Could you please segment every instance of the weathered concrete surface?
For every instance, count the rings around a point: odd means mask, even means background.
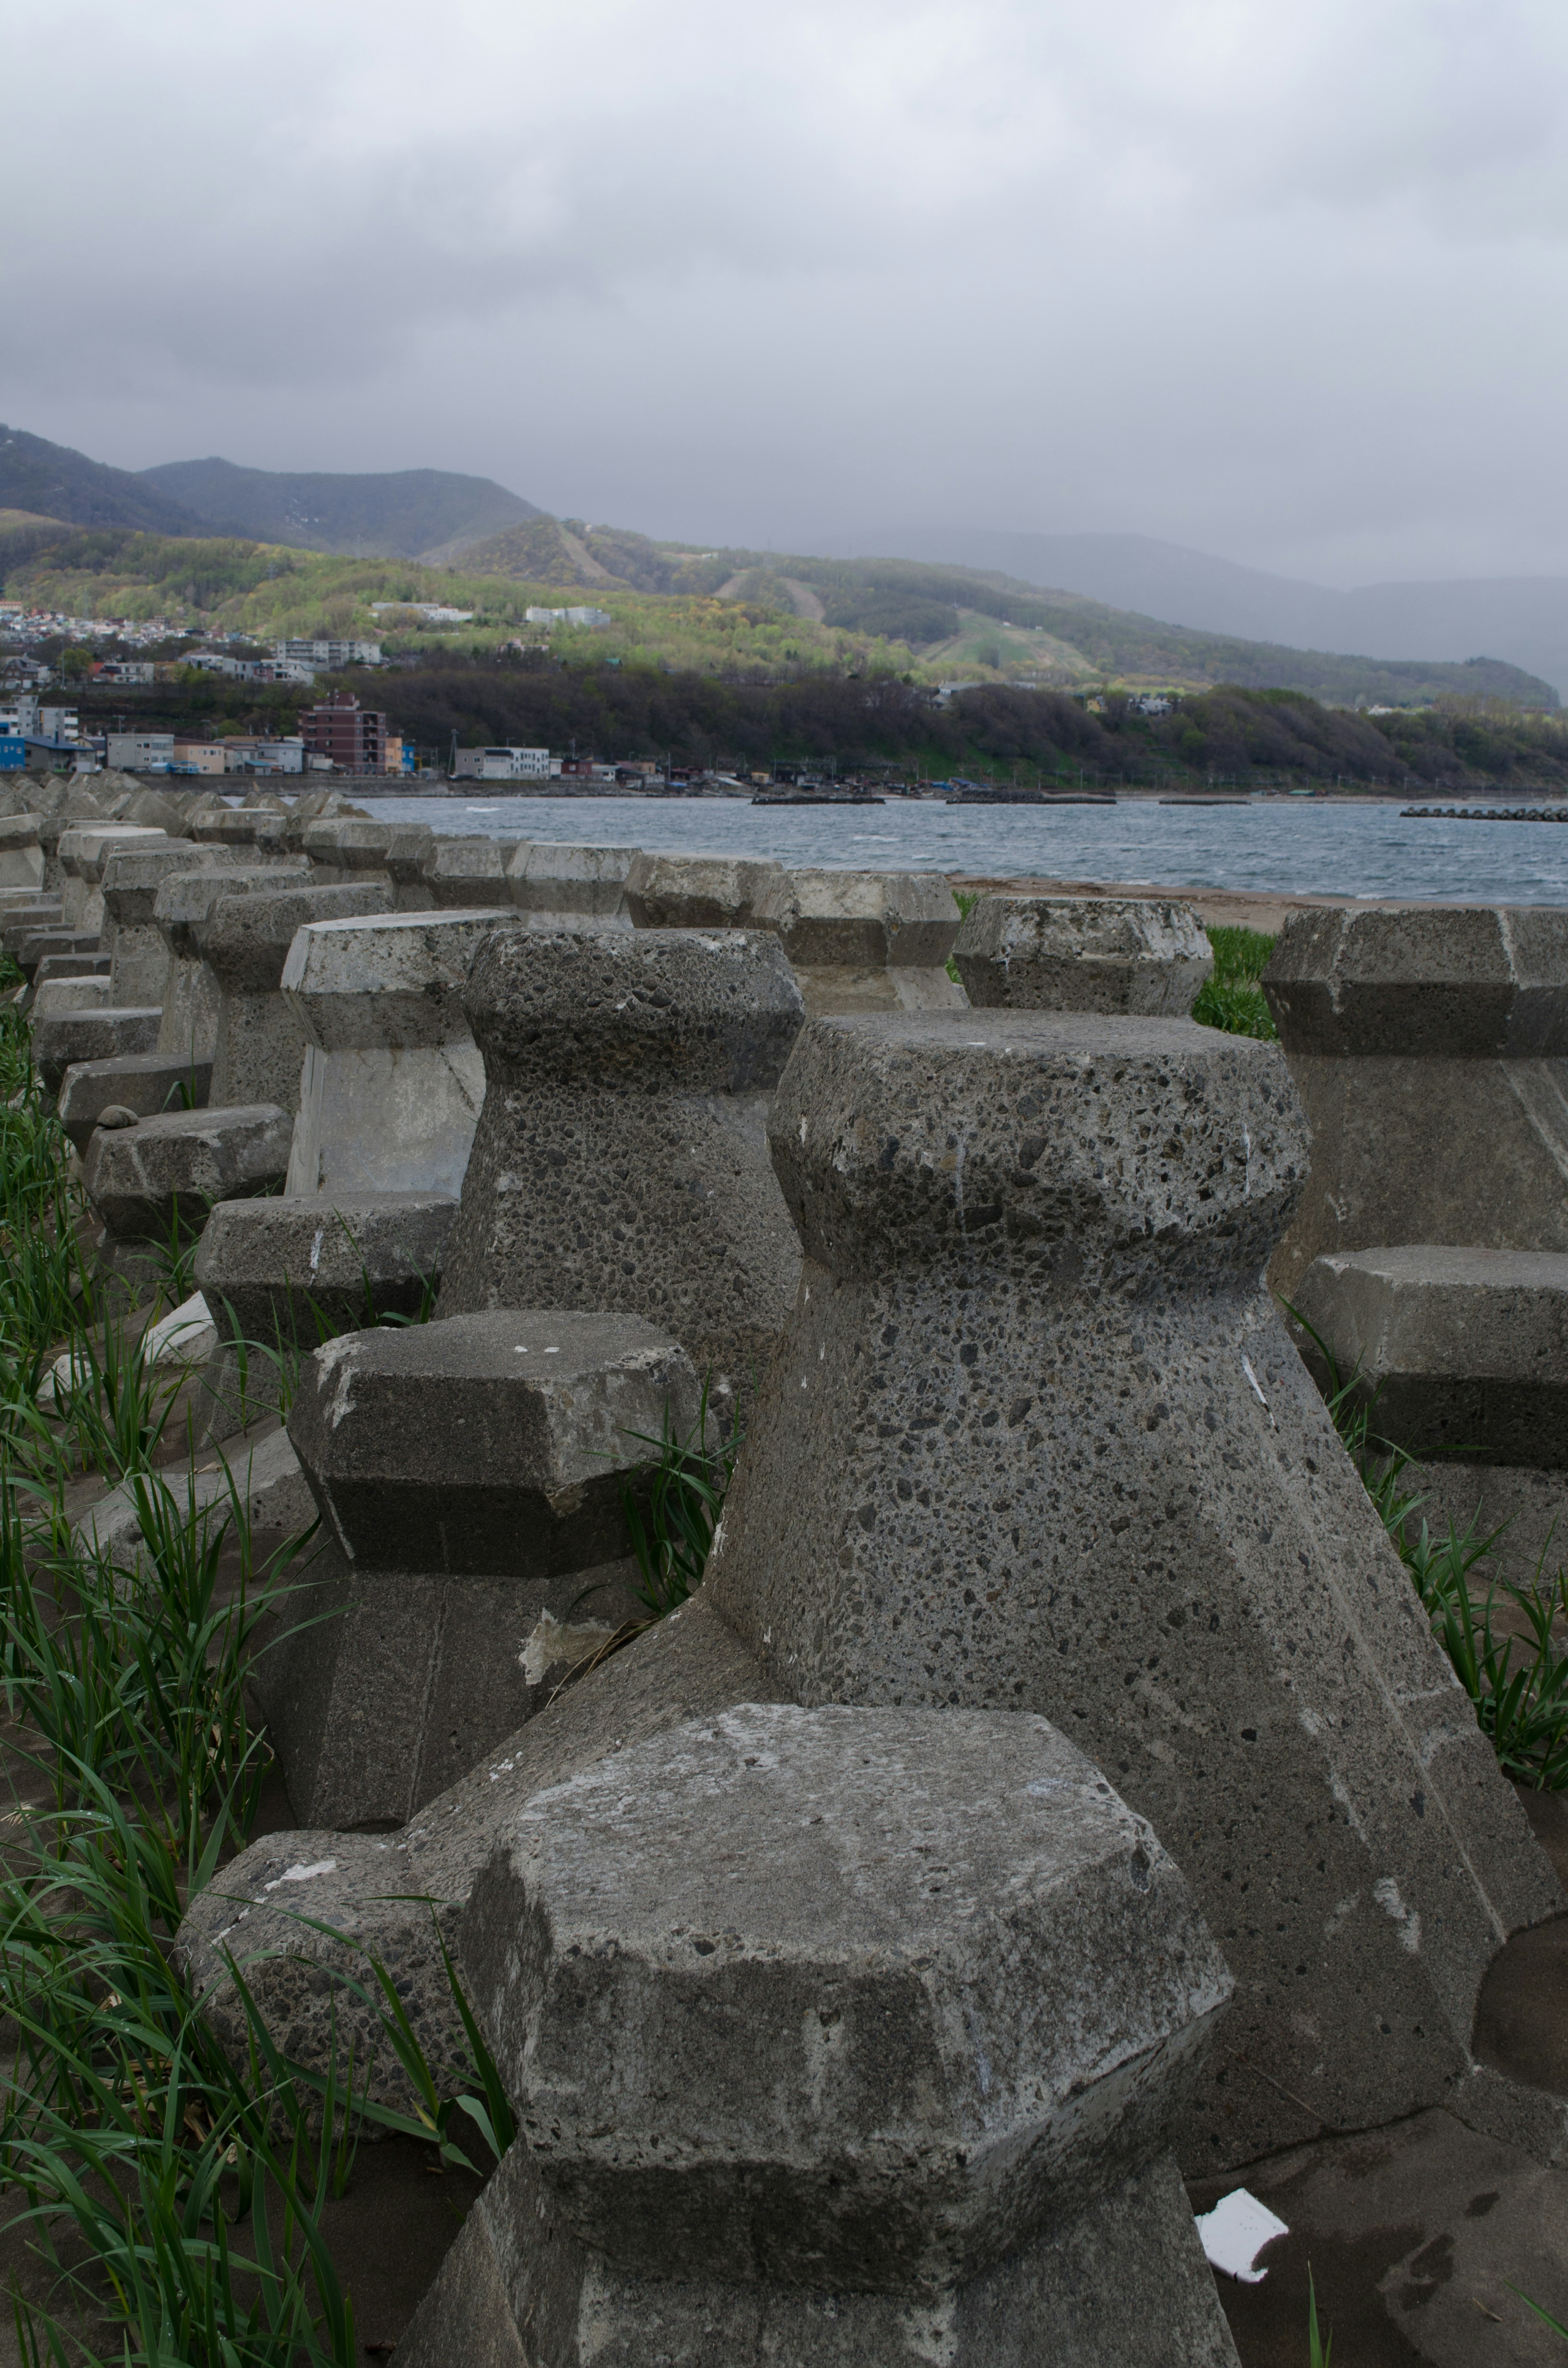
[[[221,850],[201,848],[191,840],[165,840],[112,849],[102,865],[100,885],[103,908],[102,942],[110,957],[115,1002],[123,1006],[161,1004],[168,968],[168,950],[154,917],[157,894],[164,880],[183,871],[210,869]]]
[[[307,923],[383,913],[391,909],[391,889],[381,885],[321,887],[303,884],[234,899],[222,898],[191,924],[194,939],[220,989],[217,1037],[213,1056],[212,1099],[216,1105],[268,1099],[292,1113],[299,1109],[303,1046],[298,1023],[280,992],[281,974],[294,934]]]
[[[335,868],[351,885],[358,874],[386,875],[392,882],[396,909],[403,911],[431,910],[436,901],[423,871],[435,848],[435,835],[427,824],[330,818],[308,824],[300,834],[300,843],[314,865]]]
[[[33,973],[33,984],[35,990],[55,980],[100,978],[108,980],[109,973],[109,958],[100,951],[82,954],[53,954],[42,956]]]
[[[107,855],[122,848],[165,843],[168,835],[160,828],[140,825],[87,821],[74,825],[62,834],[59,843],[62,881],[62,918],[65,926],[97,931],[103,924],[102,872]]]
[[[293,1804],[311,1824],[395,1823],[454,1781],[540,1708],[572,1668],[637,1610],[623,1494],[669,1418],[684,1434],[698,1420],[699,1385],[683,1351],[640,1319],[594,1315],[510,1313],[343,1336],[318,1350],[302,1374],[288,1428],[338,1555],[324,1557],[306,1607],[332,1617],[267,1652],[257,1668],[257,1685]]]
[[[1232,1982],[1179,1873],[1150,1829],[1045,1720],[995,1713],[746,1705],[628,1748],[525,1805],[475,1889],[462,1929],[463,1964],[520,2122],[520,2172],[498,2182],[489,2228],[523,2356],[542,2362],[644,2358],[651,2317],[666,2361],[709,2361],[719,2327],[727,2361],[995,2362],[1159,2357],[1174,2321],[1189,2339],[1182,2359],[1228,2360],[1229,2340],[1163,2133],[1212,2044]],[[1034,2248],[1068,2227],[1084,2229],[1085,2264],[1116,2285],[1111,2350],[1058,2349],[1073,2322]],[[1119,2260],[1129,2214],[1115,2207],[1124,2181],[1160,2165],[1135,2195],[1149,2249]]]
[[[1290,918],[1261,981],[1312,1127],[1312,1173],[1301,1206],[1270,1270],[1274,1289],[1290,1299],[1314,1257],[1391,1244],[1415,1243],[1539,1250],[1568,1250],[1568,910],[1497,906],[1310,912]]]
[[[635,848],[563,845],[548,842],[524,843],[511,855],[506,870],[513,901],[531,927],[548,930],[624,930],[632,927],[625,894],[628,873],[638,852]]]
[[[460,1190],[484,1094],[484,1070],[460,997],[472,953],[490,930],[520,927],[517,912],[509,906],[490,911],[389,915],[307,924],[292,940],[280,986],[305,1042],[301,1092],[287,1190],[290,1195],[345,1190]]]
[[[799,1254],[765,1147],[766,1102],[801,1022],[801,1000],[777,938],[760,933],[656,930],[552,935],[529,929],[491,939],[474,957],[464,1000],[485,1065],[487,1094],[469,1164],[439,1309],[443,1316],[488,1306],[614,1308],[642,1315],[676,1338],[730,1405],[766,1363],[793,1297]]]
[[[47,1018],[74,1011],[107,1011],[111,1006],[112,980],[106,974],[77,973],[40,984],[36,978],[28,1012],[35,1023]]]
[[[1380,2123],[1439,2100],[1477,2109],[1466,2047],[1481,1979],[1506,1934],[1559,1910],[1561,1896],[1263,1286],[1263,1267],[1302,1185],[1306,1131],[1278,1049],[1170,1020],[972,1012],[960,1022],[910,1018],[808,1022],[775,1099],[769,1143],[807,1256],[800,1298],[763,1394],[710,1565],[709,1591],[773,1678],[799,1698],[1038,1710],[1071,1733],[1179,1858],[1240,1985],[1225,2051],[1182,2134],[1188,2163],[1222,2167],[1329,2126]]]
[[[198,1512],[204,1537],[212,1537],[233,1516],[236,1501],[243,1507],[253,1528],[303,1532],[317,1520],[316,1505],[286,1432],[279,1429],[254,1441],[233,1440],[192,1469],[169,1468],[157,1474],[159,1486],[168,1490],[179,1513]],[[111,1490],[72,1526],[76,1543],[113,1556],[119,1563],[132,1564],[142,1559],[143,1534],[136,1483],[129,1481]]]
[[[272,1835],[251,1845],[193,1902],[179,1936],[178,1955],[199,1992],[219,1985],[207,2012],[237,2061],[245,2057],[245,2021],[222,1980],[223,1946],[236,1952],[275,2036],[292,2056],[324,2071],[335,2032],[340,2058],[352,2038],[358,2063],[371,2066],[376,2095],[406,2108],[411,2097],[403,2076],[381,2040],[373,2009],[324,1976],[359,1977],[364,1960],[329,1936],[335,1930],[376,1953],[392,1973],[431,2064],[449,2076],[464,2062],[464,2043],[437,1940],[455,1952],[460,1916],[479,1873],[528,1798],[638,1739],[742,1702],[773,1700],[775,1691],[733,1634],[699,1596],[555,1696],[396,1833],[370,1836],[322,1828]],[[307,1884],[285,1880],[290,1868],[312,1870]]]
[[[810,1017],[835,1012],[963,1008],[968,998],[945,970],[959,928],[960,915],[950,890],[940,874],[799,870],[784,873],[781,884],[761,896],[756,908],[756,925],[776,930],[792,964]]]
[[[646,2368],[650,2328],[657,2330],[661,2368],[1037,2368],[1045,2362],[1081,2368],[1239,2368],[1174,2162],[1166,2156],[1129,2177],[1119,2189],[1040,2236],[1009,2260],[934,2303],[848,2294],[632,2279],[608,2271],[602,2257],[579,2244],[541,2188],[525,2148],[515,2145],[477,2201],[394,2355],[394,2368],[444,2368],[456,2360],[503,2368]]]
[[[421,867],[430,903],[438,909],[491,908],[513,903],[506,867],[524,842],[469,836],[437,836]]]
[[[62,928],[61,901],[57,898],[40,897],[36,898],[19,897],[6,905],[0,917],[0,941],[14,959],[18,957],[27,939],[51,928]]]
[[[1483,1535],[1506,1523],[1495,1557],[1513,1577],[1527,1577],[1545,1556],[1548,1577],[1568,1558],[1568,1254],[1409,1246],[1321,1258],[1306,1271],[1295,1301],[1311,1329],[1297,1341],[1321,1389],[1331,1378],[1316,1340],[1325,1345],[1342,1383],[1358,1376],[1374,1435],[1413,1455],[1400,1486],[1424,1500],[1412,1526],[1424,1520],[1434,1535],[1476,1524]]]
[[[115,1106],[129,1108],[141,1119],[187,1107],[200,1109],[208,1104],[211,1073],[210,1062],[194,1063],[154,1051],[75,1064],[65,1071],[60,1090],[58,1107],[62,1127],[79,1153],[84,1156],[101,1110]]]
[[[84,1187],[105,1229],[97,1244],[100,1265],[131,1291],[159,1281],[159,1258],[176,1240],[201,1232],[214,1203],[275,1190],[286,1169],[290,1126],[288,1115],[272,1104],[210,1110],[176,1111],[142,1120],[134,1126],[94,1133],[84,1161]]]
[[[97,931],[70,930],[50,922],[41,927],[31,923],[19,931],[15,957],[18,967],[29,981],[35,981],[40,965],[51,956],[97,952],[101,951],[101,941]]]
[[[1185,1018],[1213,969],[1212,950],[1196,914],[1185,904],[1165,900],[983,895],[965,916],[955,941],[954,957],[971,1004],[978,1008],[1118,1013]]]
[[[44,877],[44,858],[40,837],[39,816],[22,814],[0,818],[0,890],[41,888]]]
[[[722,928],[757,926],[757,907],[767,896],[782,894],[787,885],[783,867],[775,861],[720,857],[664,855],[640,851],[634,858],[625,880],[625,905],[634,927]]]
[[[161,1015],[158,1009],[91,1008],[74,1005],[63,1011],[38,1016],[32,1029],[33,1059],[46,1090],[53,1097],[59,1094],[66,1070],[76,1064],[153,1051],[157,1042]]]
[[[456,1210],[456,1200],[441,1193],[388,1192],[296,1199],[286,1197],[230,1201],[213,1212],[196,1257],[194,1278],[207,1297],[221,1336],[206,1373],[196,1415],[197,1437],[202,1440],[224,1438],[278,1403],[283,1366],[312,1354],[324,1338],[345,1327],[393,1315],[414,1321],[429,1308]]]
[[[162,998],[164,1016],[159,1037],[159,1051],[211,1064],[216,1049],[221,989],[202,953],[195,932],[222,898],[275,894],[292,879],[307,880],[310,869],[303,856],[280,856],[266,862],[244,865],[214,860],[199,871],[182,871],[161,883],[154,900],[154,921],[165,949],[166,963]],[[215,848],[209,851],[215,860],[223,851]]]

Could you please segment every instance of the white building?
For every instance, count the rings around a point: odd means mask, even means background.
[[[297,734],[278,738],[229,738],[222,743],[226,770],[260,770],[299,773],[304,770],[304,749],[301,736]]]
[[[549,778],[559,768],[552,765],[548,748],[501,746],[458,749],[455,756],[454,777],[491,780]]]
[[[578,606],[558,609],[531,606],[525,609],[525,621],[543,625],[548,629],[558,623],[587,630],[600,630],[613,622],[610,613],[592,606]]]
[[[39,710],[39,729],[41,736],[59,742],[78,743],[81,737],[79,713],[74,707],[41,706]]]
[[[371,612],[380,615],[401,612],[415,613],[430,623],[450,624],[471,621],[475,613],[437,603],[413,601],[370,603]]]
[[[369,640],[295,638],[277,641],[272,644],[274,660],[335,670],[354,664],[381,664],[383,648],[380,642]]]

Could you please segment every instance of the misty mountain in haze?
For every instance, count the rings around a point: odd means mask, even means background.
[[[451,560],[473,542],[542,514],[537,507],[491,480],[433,470],[375,473],[278,472],[241,467],[218,458],[159,465],[139,473],[142,480],[199,519],[206,530],[335,553]]]
[[[1390,659],[1466,660],[1483,654],[1517,665],[1568,693],[1568,578],[1551,576],[1376,584],[1344,592],[1253,569],[1176,544],[1131,534],[1057,535],[932,528],[870,538],[879,552],[1003,571],[1043,588],[1068,589],[1169,623],[1297,647]]]
[[[166,492],[135,473],[116,469],[22,430],[0,426],[0,507],[93,529],[126,529],[182,537],[201,531],[197,518]]]

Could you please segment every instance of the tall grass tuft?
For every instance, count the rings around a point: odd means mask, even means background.
[[[1278,1041],[1278,1033],[1258,981],[1278,940],[1271,935],[1237,926],[1215,926],[1206,930],[1214,954],[1214,970],[1193,1003],[1190,1017],[1199,1024],[1270,1042]]]

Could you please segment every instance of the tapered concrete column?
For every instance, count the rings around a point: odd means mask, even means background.
[[[198,871],[180,871],[160,883],[153,905],[154,923],[165,947],[166,960],[157,1050],[176,1059],[210,1065],[216,1051],[221,993],[217,977],[206,962],[196,934],[221,901],[234,897],[274,894],[291,880],[306,881],[310,870],[304,856],[284,857],[252,865],[239,865],[231,858]]]
[[[509,906],[493,911],[386,915],[306,924],[293,940],[282,974],[281,988],[305,1042],[300,1100],[287,1190],[291,1194],[386,1190],[460,1192],[484,1097],[484,1068],[460,998],[473,954],[492,931],[521,927],[520,916]]]
[[[643,1316],[678,1339],[730,1406],[766,1363],[793,1296],[799,1254],[765,1149],[766,1103],[801,1022],[801,1000],[777,939],[761,933],[610,930],[556,935],[528,928],[490,938],[474,957],[463,999],[485,1065],[486,1097],[463,1186],[461,1210],[442,1286],[442,1315],[487,1307],[612,1308]]]
[[[219,984],[220,998],[211,1093],[213,1106],[267,1099],[294,1113],[299,1108],[303,1045],[297,1021],[281,994],[281,975],[297,929],[312,920],[353,917],[388,910],[392,894],[386,887],[301,887],[219,901],[191,927],[198,947]]]
[[[1270,1269],[1275,1290],[1290,1299],[1314,1258],[1402,1243],[1535,1250],[1568,1250],[1568,910],[1497,906],[1298,912],[1289,919],[1261,982],[1312,1127],[1312,1169],[1302,1203]]]
[[[65,928],[99,931],[103,923],[102,872],[107,855],[122,848],[167,843],[167,833],[160,828],[130,825],[85,823],[74,825],[62,834],[59,844],[62,882],[62,920]]]
[[[795,972],[809,1015],[854,1011],[963,1008],[967,1000],[962,987],[949,977],[946,965],[957,936],[960,916],[950,891],[940,874],[793,871],[756,902],[756,923],[778,932]]]
[[[801,1700],[1030,1709],[1063,1725],[1176,1852],[1239,1982],[1225,2067],[1184,2122],[1185,2158],[1220,2168],[1329,2127],[1365,2126],[1441,2102],[1474,2113],[1488,2082],[1470,2066],[1469,2039],[1482,1980],[1504,1934],[1556,1911],[1562,1895],[1264,1288],[1264,1267],[1302,1188],[1308,1146],[1279,1049],[1174,1020],[972,1012],[962,1017],[809,1021],[774,1098],[769,1144],[805,1253],[801,1293],[752,1423],[704,1589],[775,1682]]]
[[[41,889],[44,876],[44,859],[40,836],[40,817],[25,814],[0,818],[0,890]]]

